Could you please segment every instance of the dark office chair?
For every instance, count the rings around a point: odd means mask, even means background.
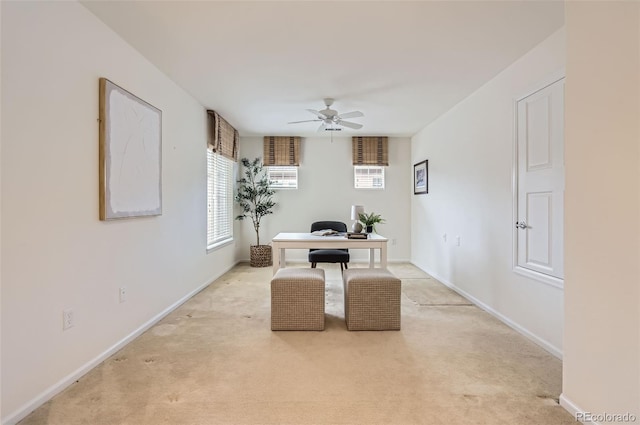
[[[312,264],[311,268],[316,268],[317,263],[340,263],[341,271],[348,268],[348,264],[350,257],[348,249],[310,249],[309,252],[308,261]],[[331,229],[340,232],[347,232],[347,227],[345,223],[336,221],[318,221],[311,224],[311,232],[319,230]]]

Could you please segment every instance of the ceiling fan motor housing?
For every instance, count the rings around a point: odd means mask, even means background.
[[[337,117],[337,111],[328,108],[320,111],[318,111],[322,114],[327,117],[327,119],[331,120],[332,119],[336,119]]]

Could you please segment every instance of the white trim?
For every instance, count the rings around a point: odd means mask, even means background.
[[[526,277],[532,279],[545,283],[561,290],[563,290],[564,286],[564,280],[529,269],[516,265],[513,267],[513,271],[516,273]]]
[[[523,94],[515,99],[515,103],[539,91],[544,89],[549,86],[565,78],[566,76],[566,70],[563,68],[559,70],[550,74],[547,78],[543,79],[525,90],[523,90]]]
[[[579,407],[572,401],[562,393],[559,398],[559,404],[572,415],[576,422],[579,422],[583,424],[596,425],[602,425],[603,423],[596,420],[586,421],[578,419],[578,415],[582,416],[589,415],[593,418],[597,418],[597,416],[601,416],[601,419],[605,421],[605,423],[613,423],[611,419],[606,419],[604,414],[597,413],[589,411]],[[635,423],[637,419],[637,415],[627,412],[626,415],[633,416],[632,420],[623,422]],[[622,423],[622,422],[615,420],[615,423]]]
[[[462,296],[501,321],[538,345],[561,360],[563,355],[562,350],[523,327],[476,298],[442,277],[412,263],[413,264],[420,269]]]
[[[10,415],[2,419],[2,425],[14,425],[23,419],[39,407],[64,390],[112,355],[134,340],[166,316],[212,283],[225,273],[235,267],[238,263],[234,262],[231,266],[217,276],[209,279],[205,282],[153,317],[131,333],[110,347],[102,353],[56,383],[31,400],[26,403]]]
[[[231,244],[235,241],[234,240],[233,236],[232,236],[227,239],[222,240],[215,243],[210,246],[207,247],[206,252],[208,254],[221,248]]]
[[[517,236],[518,228],[515,227],[515,223],[519,221],[518,210],[518,125],[517,106],[518,102],[541,90],[546,88],[565,78],[566,73],[564,68],[551,74],[545,79],[535,85],[527,89],[522,95],[514,98],[513,103],[512,150],[512,271],[523,276],[533,279],[560,289],[564,289],[564,280],[532,270],[523,267],[518,265],[518,255]]]
[[[574,403],[570,400],[562,393],[559,398],[559,403],[561,407],[562,407],[572,415],[576,422],[586,423],[577,419],[577,414],[586,412],[586,410],[580,408]],[[599,422],[587,422],[590,424],[601,425]]]

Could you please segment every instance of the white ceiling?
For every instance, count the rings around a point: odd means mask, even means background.
[[[342,131],[349,134],[403,136],[412,135],[463,99],[564,24],[564,5],[562,1],[420,1],[404,2],[338,1],[231,2],[209,1],[85,1],[85,6],[207,108],[216,110],[240,131],[240,135],[314,135],[319,123],[291,124],[287,122],[314,118],[306,109],[322,109],[324,97],[336,98],[333,108],[342,113],[360,109],[366,117],[349,119],[364,124],[364,129]]]

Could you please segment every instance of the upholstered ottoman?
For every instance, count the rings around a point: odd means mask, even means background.
[[[324,330],[325,320],[324,314],[325,310],[325,277],[323,269],[284,268],[278,270],[271,280],[271,330]]]
[[[385,269],[349,269],[344,272],[343,277],[345,308],[345,319],[348,330],[399,330],[401,325],[401,309],[400,305],[401,289],[401,280],[395,277],[392,273]]]

